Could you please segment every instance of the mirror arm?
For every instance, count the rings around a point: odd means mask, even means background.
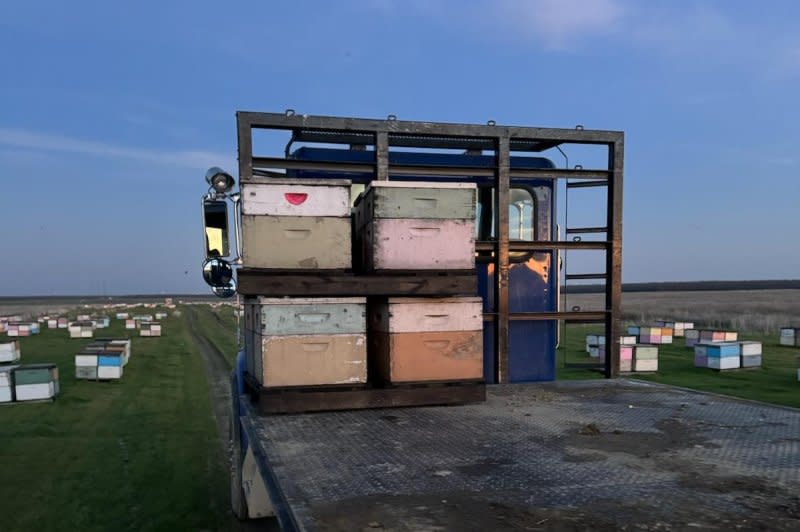
[[[242,265],[242,254],[241,243],[242,239],[241,232],[241,225],[239,204],[240,204],[241,197],[240,193],[229,194],[233,204],[234,235],[235,243],[236,256],[230,263],[237,265]]]

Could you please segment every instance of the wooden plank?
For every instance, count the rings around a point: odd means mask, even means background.
[[[283,390],[253,389],[254,380],[249,380],[249,390],[257,402],[257,408],[260,415],[290,414],[310,412],[402,407],[460,405],[486,401],[485,383],[468,383],[413,385],[383,388],[307,390]]]
[[[240,294],[248,296],[261,295],[275,297],[298,296],[310,297],[361,296],[404,296],[419,295],[430,296],[473,295],[477,294],[477,277],[474,273],[443,276],[436,273],[414,275],[398,274],[362,275],[342,272],[301,275],[275,275],[267,271],[246,268],[238,269],[238,290]]]

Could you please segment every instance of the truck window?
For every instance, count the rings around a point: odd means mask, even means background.
[[[524,241],[533,241],[535,233],[536,208],[532,192],[525,188],[510,188],[509,217],[509,240]],[[492,240],[496,238],[495,223],[493,209],[495,194],[494,188],[484,187],[478,190],[476,209],[476,240]]]

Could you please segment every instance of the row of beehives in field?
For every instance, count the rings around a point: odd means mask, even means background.
[[[362,272],[450,272],[475,269],[475,186],[470,184],[411,182],[372,182],[351,207],[350,181],[254,179],[242,184],[243,266],[250,268],[315,271],[351,269]],[[323,298],[283,298],[249,297],[245,299],[245,340],[249,373],[264,387],[335,385],[361,386],[371,381],[391,384],[474,381],[483,379],[482,299],[473,297],[375,297],[368,300],[363,297]]]
[[[42,326],[52,329],[67,329],[71,338],[93,338],[96,330],[107,328],[110,324],[110,318],[104,316],[98,317],[80,313],[73,322],[65,317],[41,316],[36,321],[23,322],[21,316],[8,316],[0,317],[0,332],[5,332],[8,337],[25,337],[39,334]],[[126,329],[138,329],[141,336],[161,336],[162,328],[161,324],[158,320],[166,318],[167,314],[163,312],[156,312],[154,318],[152,314],[129,317],[129,313],[116,313],[116,319],[125,320]]]
[[[75,363],[76,379],[89,380],[117,380],[123,377],[123,368],[128,364],[131,354],[131,339],[98,339],[82,349],[75,357]]]
[[[626,373],[633,372],[654,372],[658,370],[658,346],[639,342],[638,336],[632,335],[620,336],[620,372]],[[604,335],[597,335],[591,334],[586,336],[586,350],[592,358],[596,358],[600,361],[605,361],[606,351],[606,339]]]

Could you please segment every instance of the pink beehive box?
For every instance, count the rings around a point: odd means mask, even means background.
[[[386,182],[372,182],[354,205],[357,259],[363,270],[472,270],[475,266],[475,185],[466,183]]]

